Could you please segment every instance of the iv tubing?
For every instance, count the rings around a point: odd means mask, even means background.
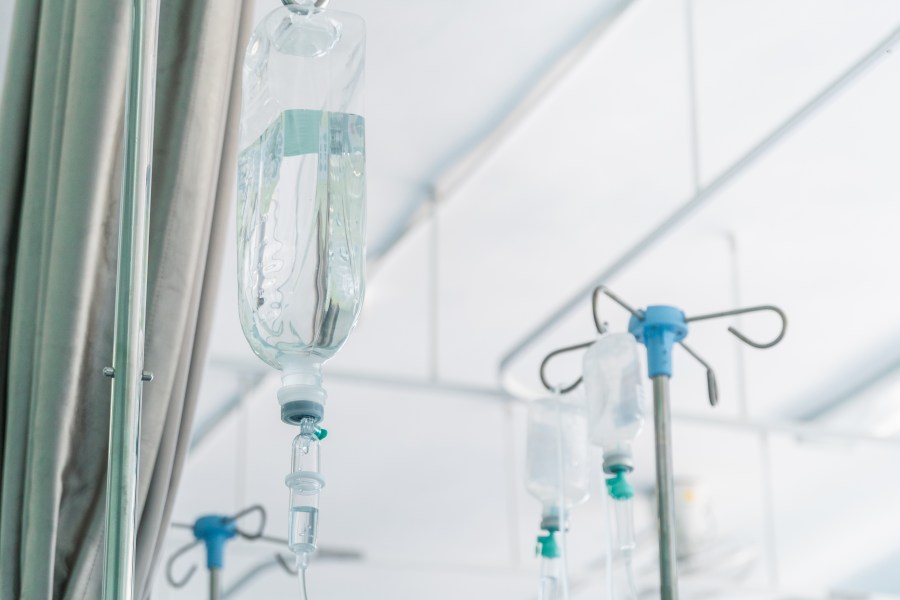
[[[561,594],[561,600],[568,600],[569,596],[568,581],[567,552],[567,513],[565,505],[565,474],[563,453],[562,426],[562,410],[560,405],[561,395],[557,392],[556,397],[557,427],[557,465],[559,472],[558,498],[560,549],[560,575],[559,579]]]
[[[610,499],[606,491],[604,483],[604,488],[601,492],[603,499],[603,508],[606,519],[606,540],[607,544],[606,553],[606,566],[607,600],[614,600],[613,567],[613,538]]]
[[[614,558],[621,558],[625,577],[626,591],[624,597],[628,600],[636,600],[638,596],[633,564],[634,541],[633,534],[633,522],[627,519],[633,519],[630,511],[625,511],[624,515],[618,509],[625,507],[624,503],[631,503],[633,500],[617,500],[604,493],[604,509],[606,516],[606,539],[607,543],[606,560],[607,584],[607,596],[608,600],[616,599],[613,573],[614,565]],[[615,528],[615,539],[618,543],[614,545],[613,522],[613,511],[616,511]],[[623,531],[627,534],[632,543],[623,544]],[[627,527],[628,531],[623,530]]]
[[[306,574],[308,563],[308,554],[304,553],[296,554],[296,563],[300,589],[300,600],[309,600],[307,588]]]
[[[613,498],[612,503],[613,509],[616,514],[616,529],[618,544],[618,551],[622,558],[626,581],[629,593],[627,597],[631,600],[636,600],[637,596],[636,585],[633,568],[633,555],[635,546],[634,533],[633,499],[620,500]]]

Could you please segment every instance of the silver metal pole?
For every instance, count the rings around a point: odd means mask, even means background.
[[[671,443],[671,422],[669,400],[669,378],[664,375],[653,377],[654,413],[658,506],[661,600],[678,600],[676,551],[675,540],[674,477],[673,473]]]
[[[105,559],[103,587],[103,600],[129,600],[133,599],[139,436],[142,381],[150,377],[143,372],[144,330],[147,278],[147,251],[149,235],[150,186],[159,0],[133,0],[131,43],[124,120],[124,150],[123,186],[121,202],[115,310],[115,328],[113,366],[104,373],[113,377],[112,389],[106,499]]]
[[[210,600],[220,600],[221,596],[220,579],[220,570],[215,568],[209,570],[210,594]]]

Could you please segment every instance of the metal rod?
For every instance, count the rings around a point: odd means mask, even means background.
[[[220,581],[220,570],[217,568],[211,568],[209,572],[210,596],[210,600],[220,600],[221,596]]]
[[[664,375],[653,377],[654,415],[656,460],[659,544],[659,556],[661,591],[662,600],[678,600],[675,536],[674,481],[671,442],[671,422],[669,400],[669,378]]]
[[[715,197],[741,174],[779,144],[786,137],[817,112],[870,68],[900,41],[900,27],[896,27],[884,38],[856,62],[764,137],[746,153],[719,174],[715,179],[685,202],[579,290],[525,336],[502,357],[498,369],[498,377],[502,388],[513,395],[525,398],[535,397],[540,395],[517,380],[510,372],[512,364],[528,348],[567,315],[596,287],[611,280],[635,260],[683,223],[691,215]]]
[[[104,600],[129,600],[133,598],[141,394],[143,374],[144,330],[147,278],[147,250],[149,234],[150,182],[159,0],[133,0],[131,42],[124,121],[124,160],[119,237],[115,308],[114,352],[106,497],[105,556],[103,594]]]

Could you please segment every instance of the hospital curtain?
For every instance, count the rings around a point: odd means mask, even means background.
[[[18,0],[0,118],[0,501],[0,599],[99,598],[103,571],[103,539],[110,382],[100,373],[111,362],[124,100],[132,3],[126,0]],[[241,51],[249,31],[251,4],[238,0],[162,0],[155,130],[145,368],[156,375],[143,392],[136,582],[136,597],[147,597],[184,459],[203,361],[225,230],[231,221]]]

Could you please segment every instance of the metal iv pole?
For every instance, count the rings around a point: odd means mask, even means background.
[[[773,340],[760,343],[749,338],[731,325],[727,330],[744,343],[758,349],[772,348],[784,338],[787,326],[787,317],[780,308],[770,305],[756,306],[688,317],[678,308],[663,305],[649,306],[644,309],[635,309],[603,285],[593,291],[592,304],[594,324],[599,334],[606,334],[607,326],[598,315],[598,301],[602,294],[607,296],[631,314],[628,330],[647,350],[648,375],[653,383],[658,526],[659,542],[660,596],[662,600],[678,600],[677,552],[675,534],[674,476],[672,453],[671,416],[669,383],[672,376],[672,349],[678,344],[707,370],[708,400],[712,406],[718,405],[718,393],[715,375],[712,367],[683,341],[688,334],[688,323],[758,312],[772,312],[781,319],[781,330]],[[591,341],[558,349],[548,354],[540,366],[540,379],[548,390],[560,389],[564,393],[572,391],[582,382],[582,378],[565,387],[551,384],[546,373],[547,366],[554,357],[564,353],[588,348],[595,342]]]
[[[142,382],[152,380],[152,374],[143,370],[144,348],[144,328],[147,288],[147,272],[154,103],[158,34],[159,0],[133,0],[130,54],[125,100],[123,186],[121,200],[115,307],[114,353],[112,366],[104,369],[104,375],[113,378],[112,387],[106,497],[105,558],[102,596],[104,600],[133,600],[140,420]]]

